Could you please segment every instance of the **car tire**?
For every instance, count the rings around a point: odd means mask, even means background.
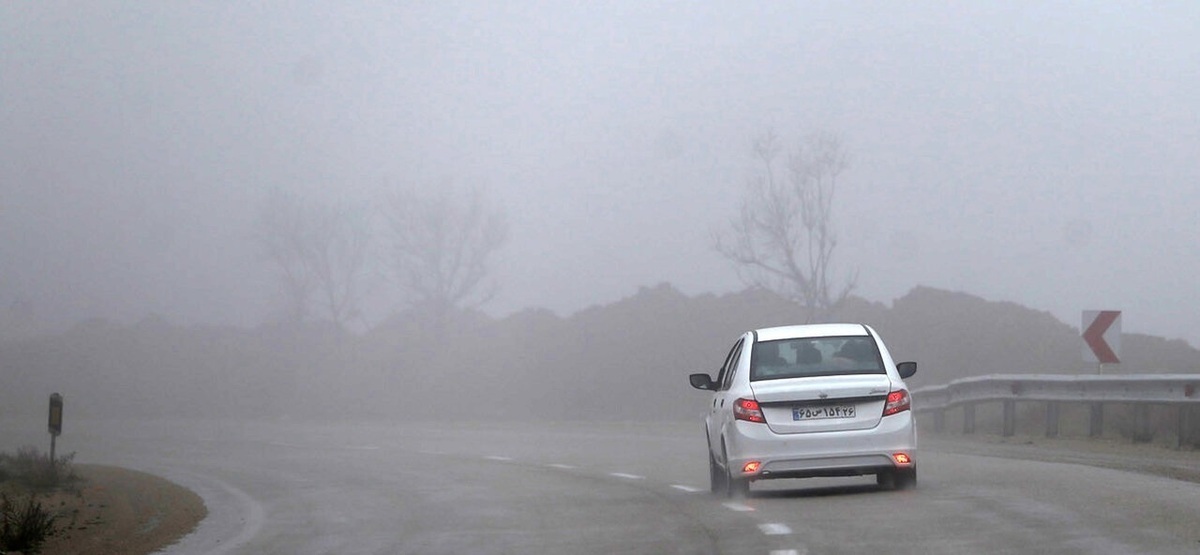
[[[729,458],[727,452],[723,446],[723,457],[725,461],[724,477],[726,493],[729,498],[743,498],[749,495],[749,480],[733,477],[733,470],[729,463]]]
[[[916,471],[915,467],[907,469],[897,469],[881,471],[876,475],[877,483],[882,489],[895,490],[905,490],[914,488],[917,482]]]
[[[747,497],[749,494],[749,480],[728,476],[728,497],[738,499]]]
[[[718,465],[713,455],[711,450],[709,450],[710,484],[710,491],[714,494],[721,495],[727,490],[727,476],[723,469]]]
[[[896,470],[894,480],[894,489],[899,490],[908,490],[916,487],[917,481],[917,474],[915,468]]]

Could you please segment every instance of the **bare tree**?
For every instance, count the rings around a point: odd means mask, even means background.
[[[352,209],[346,204],[332,205],[314,205],[311,210],[312,234],[312,244],[310,266],[315,280],[317,291],[316,304],[321,307],[330,320],[342,328],[353,318],[363,319],[360,307],[367,271],[367,264],[370,234],[366,211]]]
[[[282,286],[280,290],[285,304],[285,320],[297,323],[307,319],[315,283],[309,264],[311,246],[309,238],[311,232],[307,223],[306,207],[299,197],[279,189],[272,189],[260,206],[255,228],[255,238],[261,245],[264,258],[275,267]]]
[[[857,279],[853,274],[840,286],[833,285],[833,259],[837,244],[833,223],[833,200],[841,174],[847,166],[847,155],[838,136],[828,133],[814,133],[786,157],[786,164],[780,169],[780,160],[783,149],[775,132],[767,132],[754,141],[753,152],[762,170],[747,181],[738,217],[733,219],[727,233],[713,232],[713,248],[735,265],[743,283],[768,289],[799,303],[805,308],[807,321],[812,322],[824,319],[845,300],[855,287]]]
[[[476,308],[493,298],[498,289],[497,282],[491,278],[488,263],[493,254],[504,245],[508,237],[508,226],[502,210],[493,209],[479,190],[460,191],[447,185],[435,193],[421,193],[411,188],[402,188],[393,193],[385,209],[391,232],[389,245],[394,281],[413,304],[432,311],[439,319],[453,308]]]
[[[363,284],[366,276],[369,233],[365,213],[353,210],[343,204],[319,204],[277,189],[269,193],[260,210],[256,231],[265,256],[277,269],[286,303],[286,318],[294,323],[310,319],[314,308],[340,327],[344,327],[350,319],[361,316],[360,306]]]

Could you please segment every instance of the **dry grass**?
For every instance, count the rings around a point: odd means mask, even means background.
[[[41,500],[57,491],[66,491],[78,485],[80,481],[73,468],[74,453],[52,459],[48,454],[42,454],[32,447],[23,447],[14,454],[0,453],[0,551],[18,551],[24,553],[38,553],[43,543],[57,531],[57,516],[48,509]]]

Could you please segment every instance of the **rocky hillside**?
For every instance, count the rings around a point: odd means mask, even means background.
[[[629,298],[562,317],[543,310],[528,310],[500,319],[465,311],[436,326],[414,313],[400,314],[365,334],[353,335],[327,326],[235,328],[180,327],[152,317],[130,327],[89,320],[60,335],[0,343],[0,415],[43,413],[49,393],[64,393],[70,417],[158,417],[325,418],[398,417],[414,419],[688,419],[703,411],[706,397],[687,385],[688,372],[714,371],[737,336],[748,328],[794,323],[800,308],[764,290],[688,297],[666,284],[643,289]],[[888,306],[852,298],[836,318],[872,324],[888,342],[898,360],[917,360],[921,368],[910,384],[915,387],[989,373],[1070,373],[1095,371],[1082,362],[1079,331],[1043,311],[920,286]],[[1127,333],[1122,340],[1123,372],[1200,372],[1200,352],[1184,342]]]

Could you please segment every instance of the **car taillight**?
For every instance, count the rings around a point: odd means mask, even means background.
[[[907,390],[902,389],[890,392],[887,396],[883,414],[884,417],[911,409],[911,399]]]
[[[759,403],[752,399],[740,398],[735,401],[733,405],[733,410],[735,419],[759,423],[765,423],[765,417],[762,412]]]

